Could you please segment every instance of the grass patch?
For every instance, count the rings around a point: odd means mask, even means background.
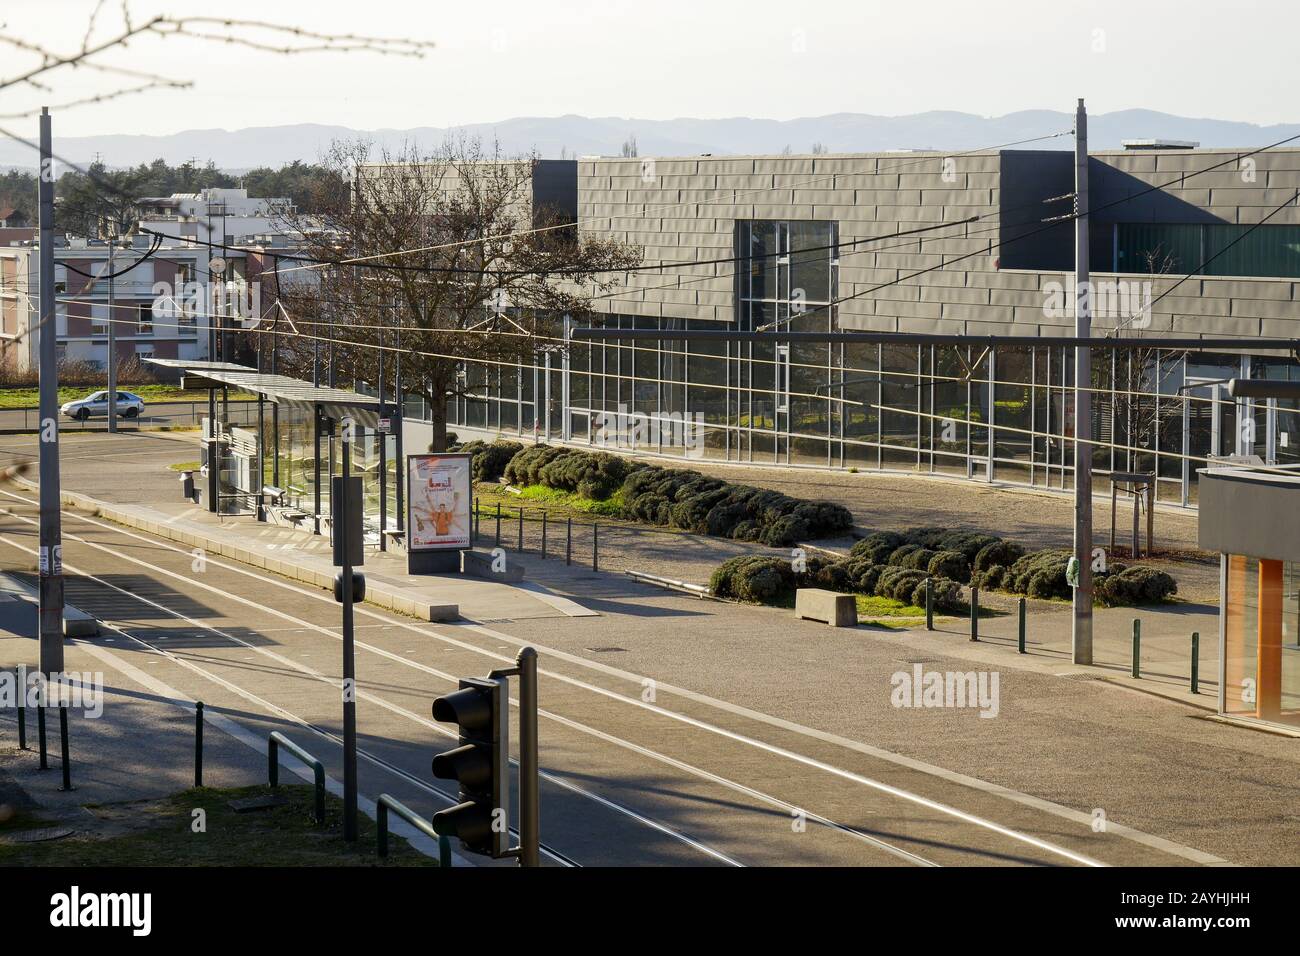
[[[184,462],[179,462],[168,465],[169,469],[177,472],[192,471],[198,471],[201,467],[201,461],[186,461]]]
[[[573,493],[547,487],[539,484],[526,486],[520,489],[517,495],[506,491],[504,485],[491,482],[481,482],[476,485],[475,492],[479,499],[479,506],[484,512],[491,511],[495,513],[496,504],[500,502],[504,514],[522,506],[531,511],[544,510],[550,515],[569,516],[584,516],[625,519],[621,490],[616,492],[608,499],[598,501]]]
[[[413,850],[405,840],[390,834],[388,859],[382,862],[376,855],[376,824],[360,813],[357,843],[348,845],[342,838],[342,801],[327,793],[326,825],[317,827],[313,819],[314,788],[307,785],[281,786],[278,791],[290,802],[271,809],[239,814],[228,807],[229,800],[271,793],[265,785],[230,789],[199,788],[183,791],[161,800],[87,807],[102,823],[96,832],[41,843],[13,844],[0,839],[0,866],[160,866],[436,866],[436,861]],[[194,832],[195,810],[205,811],[205,832]]]
[[[923,618],[925,614],[924,608],[916,607],[895,599],[881,596],[855,595],[859,617],[865,615],[869,616]]]

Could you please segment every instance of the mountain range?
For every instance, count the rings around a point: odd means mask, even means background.
[[[801,153],[812,152],[815,143],[833,153],[917,149],[964,150],[1012,143],[1072,130],[1072,113],[1028,109],[992,118],[954,111],[933,111],[901,116],[843,113],[787,120],[746,118],[656,120],[612,117],[522,117],[452,128],[422,127],[360,131],[341,126],[302,124],[237,129],[197,129],[162,135],[127,133],[55,139],[55,153],[67,161],[83,165],[98,156],[110,167],[129,166],[162,158],[175,165],[190,159],[231,171],[319,159],[331,140],[362,138],[392,149],[410,141],[429,149],[442,143],[450,133],[464,133],[487,142],[498,141],[506,154],[535,153],[545,158],[619,154],[628,138],[634,138],[641,156]],[[1195,141],[1206,147],[1258,147],[1300,134],[1300,123],[1263,126],[1244,122],[1178,116],[1154,111],[1135,109],[1089,116],[1090,149],[1119,148],[1124,139],[1160,138]],[[0,166],[32,167],[31,149],[24,144],[5,139],[0,142]],[[1071,149],[1069,136],[1023,143],[1020,148]]]

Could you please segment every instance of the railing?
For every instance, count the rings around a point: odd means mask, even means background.
[[[119,417],[118,428],[134,429],[157,427],[198,427],[209,411],[207,401],[179,402],[156,402],[157,406],[168,408],[166,412],[153,412],[147,403],[144,415],[133,418]],[[39,428],[39,407],[30,407],[0,409],[0,432],[36,432]],[[257,425],[257,403],[254,399],[230,400],[228,425]],[[107,429],[107,416],[97,416],[81,421],[60,414],[58,418],[60,432],[102,431]]]
[[[318,825],[323,825],[325,821],[325,771],[322,762],[277,731],[270,734],[268,741],[268,783],[273,789],[279,786],[279,748],[283,748],[313,770],[315,781],[315,818]]]
[[[429,838],[437,840],[439,856],[439,865],[443,867],[451,867],[451,854],[449,837],[437,834],[431,824],[390,795],[385,793],[378,798],[376,818],[377,828],[377,853],[380,858],[386,858],[388,854],[388,824],[390,811],[403,819]]]

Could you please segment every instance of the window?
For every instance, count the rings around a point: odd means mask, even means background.
[[[1202,274],[1212,276],[1278,277],[1300,278],[1300,225],[1268,224],[1257,226],[1218,223],[1194,224],[1119,224],[1114,225],[1115,272],[1185,274],[1199,269]]]
[[[828,311],[815,309],[830,303],[836,294],[838,262],[837,245],[838,223],[828,221],[750,221],[738,223],[737,255],[753,257],[737,270],[739,287],[737,319],[742,328],[757,329],[778,327],[801,315],[816,310],[824,320]]]
[[[139,307],[139,323],[138,334],[143,335],[152,335],[154,330],[153,325],[153,314],[152,305],[144,305]]]

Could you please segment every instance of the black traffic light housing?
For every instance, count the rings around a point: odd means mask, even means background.
[[[506,856],[509,846],[509,788],[508,701],[503,680],[464,678],[459,681],[460,690],[435,699],[431,713],[437,721],[455,723],[459,726],[459,746],[434,757],[432,763],[433,777],[458,781],[460,804],[433,814],[432,825],[440,835],[457,837],[467,851],[498,857]]]

